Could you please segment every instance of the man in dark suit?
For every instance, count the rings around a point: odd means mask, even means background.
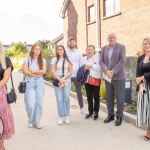
[[[116,120],[115,125],[117,126],[121,125],[122,121],[124,107],[125,95],[125,72],[124,67],[126,56],[125,50],[125,46],[116,42],[117,38],[115,34],[116,33],[112,33],[108,35],[108,40],[109,44],[103,47],[102,47],[100,59],[100,65],[104,73],[111,81],[107,80],[105,80],[106,89],[107,101],[108,116],[107,117],[104,121],[106,123],[110,122],[110,121],[114,120],[114,94],[115,94],[117,102]]]

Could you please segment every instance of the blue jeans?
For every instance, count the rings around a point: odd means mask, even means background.
[[[69,79],[69,84],[61,88],[60,87],[56,87],[54,86],[55,93],[57,101],[58,116],[61,117],[69,116],[70,112],[70,103],[69,96],[71,88],[71,80],[69,77],[68,81]]]
[[[43,77],[28,77],[27,75],[26,80],[26,89],[24,97],[26,109],[27,114],[29,119],[29,123],[35,123],[35,124],[40,122],[41,117],[43,109],[42,107],[44,92],[45,87],[44,86],[44,82]]]

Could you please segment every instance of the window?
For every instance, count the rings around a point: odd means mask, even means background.
[[[105,17],[113,15],[118,12],[120,12],[120,0],[104,0],[104,5],[105,11],[104,16],[107,16]]]
[[[94,5],[90,6],[88,8],[88,22],[92,22],[95,21],[95,10]]]

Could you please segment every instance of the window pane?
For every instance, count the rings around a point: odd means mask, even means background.
[[[89,22],[95,21],[95,10],[94,6],[90,6],[92,7],[89,7]]]
[[[105,16],[109,16],[114,14],[114,0],[105,0]]]
[[[115,0],[115,12],[120,12],[120,0]]]

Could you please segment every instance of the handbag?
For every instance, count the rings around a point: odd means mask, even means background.
[[[52,83],[54,85],[52,86],[59,87],[59,80],[58,79],[54,79]],[[64,76],[64,66],[65,60],[64,58],[62,65],[62,71],[63,75],[61,76]]]
[[[54,79],[52,83],[54,85],[52,86],[59,87],[59,80],[55,79]]]
[[[98,86],[100,86],[101,82],[101,80],[97,78],[91,77],[93,76],[88,75],[87,83],[91,85]]]
[[[26,87],[26,83],[27,82],[24,81],[20,82],[20,83],[18,87],[19,93],[25,93]]]
[[[26,84],[25,77],[24,75],[23,81],[19,83],[18,89],[19,91],[19,93],[25,93],[26,88]],[[28,68],[29,66],[29,57],[28,59]]]
[[[17,96],[15,90],[13,83],[12,74],[11,75],[11,82],[12,86],[11,91],[7,93],[7,102],[8,104],[16,102],[14,103],[16,103]],[[7,90],[7,85],[6,88]]]

